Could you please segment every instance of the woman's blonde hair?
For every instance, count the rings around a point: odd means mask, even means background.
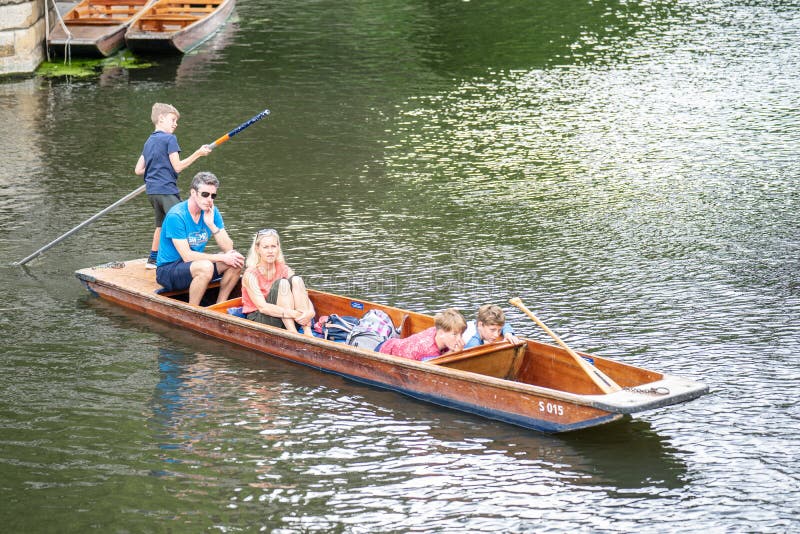
[[[255,236],[247,256],[246,263],[246,268],[254,266],[258,264],[260,257],[259,258],[258,248],[262,240],[267,237],[272,236],[276,238],[279,251],[276,263],[286,264],[281,245],[280,236],[276,230],[271,228],[258,231]]]

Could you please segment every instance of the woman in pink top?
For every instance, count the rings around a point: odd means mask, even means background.
[[[302,278],[294,274],[293,270],[286,264],[281,248],[279,235],[275,229],[267,229],[257,232],[246,261],[246,269],[242,279],[242,298],[243,312],[251,320],[297,332],[297,324],[303,326],[304,332],[311,336],[311,323],[315,313]]]
[[[390,338],[379,347],[379,352],[416,360],[425,360],[439,356],[449,351],[454,352],[462,350],[463,346],[462,334],[466,329],[466,322],[461,313],[451,308],[439,313],[434,317],[434,326],[406,338]]]

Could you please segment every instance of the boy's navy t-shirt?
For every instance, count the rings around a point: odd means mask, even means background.
[[[170,163],[169,155],[174,152],[181,152],[176,136],[159,130],[153,132],[145,143],[142,153],[145,160],[145,169],[144,178],[147,194],[179,194],[177,183],[178,175]]]

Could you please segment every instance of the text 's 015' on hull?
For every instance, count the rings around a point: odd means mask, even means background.
[[[601,425],[640,412],[688,401],[707,393],[707,386],[688,379],[668,375],[599,357],[582,354],[623,389],[605,394],[563,348],[527,339],[516,345],[506,341],[482,346],[423,362],[382,354],[319,338],[296,334],[229,314],[227,309],[241,306],[241,297],[206,307],[188,305],[186,293],[171,294],[160,293],[153,270],[146,270],[144,259],[78,270],[76,275],[92,293],[117,304],[217,339],[372,385],[392,390],[432,403],[544,432],[563,432]],[[362,300],[311,290],[310,295],[318,315],[359,315],[370,309],[383,309],[399,327],[403,337],[433,326],[431,316]],[[215,298],[213,287],[207,291],[207,297]]]
[[[171,54],[186,53],[208,39],[223,26],[235,7],[235,0],[211,0],[205,1],[183,0],[160,0],[144,10],[130,25],[125,35],[125,41],[129,49],[142,54]]]
[[[58,19],[54,22],[47,38],[48,47],[52,53],[64,56],[69,55],[89,57],[109,57],[124,45],[124,36],[129,24],[145,6],[148,0],[83,0],[63,15],[63,25]]]

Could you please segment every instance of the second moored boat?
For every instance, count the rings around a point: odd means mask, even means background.
[[[235,0],[210,0],[206,1],[176,0],[159,0],[142,11],[129,26],[125,34],[125,41],[128,48],[138,53],[184,53],[190,51],[209,38],[224,25],[235,7]]]

